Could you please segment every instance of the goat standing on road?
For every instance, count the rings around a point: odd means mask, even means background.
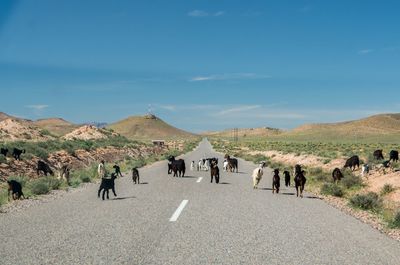
[[[220,176],[219,168],[217,162],[213,161],[212,163],[211,161],[211,183],[213,183],[213,178],[215,178],[216,185],[217,184],[219,184]]]

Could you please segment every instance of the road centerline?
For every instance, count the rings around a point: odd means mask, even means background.
[[[176,222],[181,214],[183,210],[186,206],[189,201],[187,200],[183,200],[177,209],[172,216],[169,221],[172,222]]]
[[[202,181],[203,177],[199,177],[196,182],[199,183]]]

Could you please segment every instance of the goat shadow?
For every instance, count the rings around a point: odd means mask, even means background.
[[[231,185],[231,183],[224,182],[222,182],[218,184],[222,185]]]
[[[130,199],[134,199],[137,197],[133,196],[129,196],[127,197],[117,197],[110,200],[115,201],[117,201]]]

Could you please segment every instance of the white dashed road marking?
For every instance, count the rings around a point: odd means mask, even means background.
[[[183,210],[186,206],[188,202],[188,200],[183,200],[182,202],[175,212],[172,216],[169,221],[172,222],[176,222],[178,219]]]
[[[199,177],[196,182],[199,183],[202,181],[203,177]]]

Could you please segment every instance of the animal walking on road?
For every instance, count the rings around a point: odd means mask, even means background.
[[[134,184],[140,184],[140,177],[138,169],[136,167],[132,169],[132,179]]]
[[[279,169],[275,169],[274,172],[272,184],[272,193],[274,194],[276,190],[277,195],[278,193],[279,195],[280,183]]]
[[[263,169],[265,166],[266,165],[265,162],[261,162],[257,168],[255,169],[254,170],[252,175],[253,181],[253,189],[258,189],[258,186],[261,180],[264,173]]]
[[[123,177],[123,175],[122,175],[120,167],[119,167],[116,163],[113,167],[115,171],[115,174],[118,176]]]
[[[225,156],[226,161],[227,159],[228,165],[228,171],[233,172],[239,173],[238,172],[238,160],[235,158],[231,158],[227,153]]]
[[[185,175],[186,170],[185,161],[182,159],[176,160],[174,156],[170,156],[168,159],[169,162],[168,167],[168,174],[174,173],[173,176],[176,177],[184,177]]]
[[[295,168],[295,172],[296,172],[294,180],[295,184],[296,192],[296,196],[299,197],[303,198],[303,192],[305,187],[306,181],[305,175],[305,171],[303,170],[302,169],[300,165],[296,165]]]
[[[103,178],[100,185],[98,192],[98,196],[100,199],[100,194],[103,189],[102,198],[102,200],[105,200],[105,194],[107,194],[107,199],[109,199],[109,190],[111,189],[115,197],[117,197],[117,195],[115,191],[115,180],[117,177],[118,176],[114,173],[112,173],[111,176],[111,178]]]
[[[285,179],[285,185],[286,187],[290,187],[290,183],[291,185],[290,181],[291,179],[290,172],[288,171],[284,171],[284,174],[283,172]]]
[[[190,170],[193,171],[194,171],[195,167],[195,161],[192,161],[191,163]]]

